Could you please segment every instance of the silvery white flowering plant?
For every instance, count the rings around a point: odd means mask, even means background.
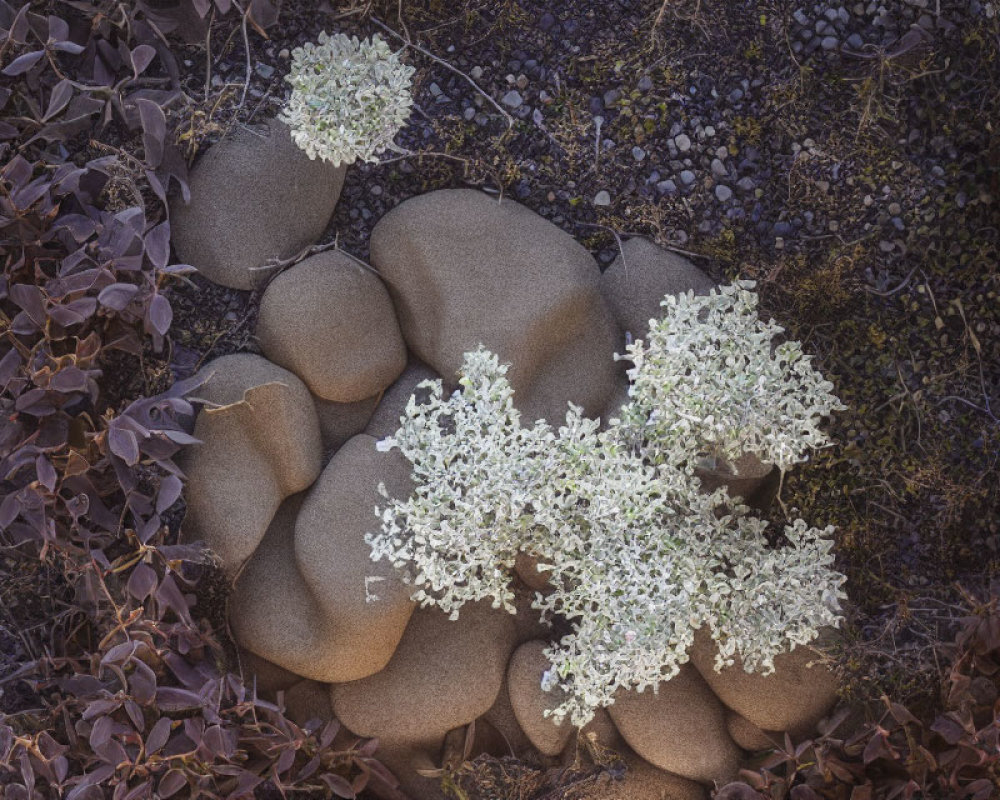
[[[377,34],[364,40],[340,34],[329,36],[323,31],[318,38],[318,44],[309,43],[293,50],[291,70],[285,80],[293,86],[292,95],[279,118],[290,126],[293,141],[313,159],[318,158],[331,162],[335,166],[357,160],[371,161],[387,148],[394,148],[393,139],[408,119],[413,101],[410,88],[414,68],[404,63]]]
[[[767,525],[722,489],[706,494],[689,466],[708,447],[733,458],[752,446],[760,457],[803,460],[806,449],[827,443],[814,426],[820,409],[840,406],[795,349],[771,349],[776,326],[760,324],[746,283],[709,295],[664,301],[667,319],[654,327],[647,346],[638,342],[628,350],[636,360],[630,401],[604,432],[572,405],[558,430],[542,420],[524,428],[513,404],[513,392],[497,357],[481,348],[466,355],[458,391],[445,398],[440,381],[424,382],[432,391],[427,403],[409,402],[397,433],[379,444],[382,449],[398,447],[413,464],[414,495],[405,500],[385,499],[381,531],[367,535],[374,559],[387,558],[415,585],[414,599],[457,615],[463,603],[487,598],[513,612],[511,583],[515,558],[520,551],[537,557],[554,590],[537,594],[533,605],[547,619],[557,614],[571,622],[573,631],[545,651],[552,665],[542,682],[546,689],[562,689],[564,701],[550,713],[582,726],[622,688],[644,690],[672,677],[687,660],[695,630],[705,626],[718,645],[717,669],[741,659],[747,671],[773,672],[775,656],[815,638],[820,628],[838,624],[843,576],[833,569],[831,528],[820,531],[797,519],[785,528],[785,546],[770,547],[764,534]],[[762,410],[726,418],[724,402],[711,396],[667,402],[658,381],[671,380],[676,393],[726,392],[729,398],[745,397],[740,377],[707,375],[741,365],[763,368],[768,379],[752,384],[789,417],[774,419]],[[688,445],[669,429],[669,415],[680,416]],[[772,424],[808,437],[805,444],[771,429]],[[700,349],[701,357],[678,356],[669,346]],[[805,389],[814,395],[792,402],[784,394]],[[749,337],[738,345],[728,343],[729,335]]]
[[[832,395],[833,386],[814,367],[798,342],[771,343],[784,330],[773,321],[764,324],[757,315],[758,298],[750,281],[738,281],[702,297],[689,293],[666,297],[661,304],[665,312],[660,320],[651,320],[648,339],[629,344],[625,358],[634,364],[629,371],[631,402],[621,409],[622,432],[641,444],[645,456],[656,462],[670,461],[680,466],[701,459],[726,467],[748,452],[784,471],[807,458],[809,450],[827,445],[827,438],[820,428],[821,418],[845,407]]]

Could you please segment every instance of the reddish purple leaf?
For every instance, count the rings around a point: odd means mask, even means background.
[[[119,312],[125,309],[131,302],[138,291],[138,286],[127,283],[113,283],[101,290],[98,296],[98,300],[103,306]]]
[[[165,221],[151,229],[145,236],[145,244],[146,252],[154,266],[160,269],[166,267],[169,259],[170,246],[170,227],[169,222]]]
[[[137,77],[149,66],[156,54],[156,50],[152,46],[145,44],[140,44],[131,51],[130,55],[134,76]]]
[[[169,329],[172,322],[172,310],[169,302],[166,298],[159,294],[155,294],[152,298],[148,311],[148,316],[151,324],[156,331],[161,335],[165,335]]]
[[[181,480],[176,475],[169,475],[162,480],[158,492],[156,502],[156,510],[158,514],[161,514],[173,505],[180,496],[183,485]]]
[[[108,429],[108,444],[112,453],[122,459],[128,466],[133,466],[139,462],[140,453],[137,438],[133,432],[120,426],[116,426]]]
[[[143,562],[139,562],[133,570],[126,586],[128,592],[139,601],[142,601],[152,593],[156,587],[158,580],[156,573],[149,565]]]
[[[148,165],[154,168],[162,161],[166,136],[166,119],[162,108],[156,103],[146,98],[141,98],[135,101],[139,111],[143,134],[143,141],[145,152],[145,160]]]
[[[73,93],[73,87],[71,82],[67,79],[63,79],[53,87],[50,97],[48,107],[42,121],[44,122],[49,120],[64,109],[72,97]]]
[[[170,769],[163,777],[160,781],[157,792],[158,797],[165,798],[170,797],[177,793],[180,789],[187,785],[187,779],[183,771],[176,769]]]
[[[169,739],[172,728],[172,721],[166,717],[161,717],[154,725],[149,734],[146,740],[146,750],[148,756],[156,753],[164,747]]]

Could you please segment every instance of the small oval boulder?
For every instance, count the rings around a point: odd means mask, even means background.
[[[608,710],[621,735],[638,755],[659,768],[698,782],[708,784],[730,780],[739,769],[740,751],[729,736],[726,726],[726,710],[694,667],[686,663],[672,679],[659,683],[656,690],[620,692]]]
[[[340,403],[352,403],[377,395],[392,383],[406,367],[406,351],[389,294],[377,276],[343,252],[327,251],[307,258],[271,280],[261,299],[257,333],[264,354],[271,360],[298,375],[315,395],[325,400]]]
[[[303,383],[295,375],[257,355],[244,353],[220,357],[204,367],[200,374],[209,376],[195,394],[207,403],[197,417],[194,435],[202,443],[185,448],[180,460],[188,479],[185,540],[204,540],[221,559],[224,570],[232,575],[257,548],[283,499],[308,487],[319,474],[322,456],[318,420],[311,396]]]
[[[507,674],[508,690],[514,713],[521,728],[542,755],[555,756],[562,751],[576,730],[567,718],[556,724],[551,717],[545,717],[545,712],[554,708],[566,699],[564,691],[543,691],[541,684],[543,674],[552,666],[543,652],[548,645],[545,641],[534,640],[521,645],[515,651],[508,666]]]
[[[257,280],[254,270],[273,260],[291,258],[322,236],[338,202],[347,167],[334,167],[326,162],[312,160],[292,141],[288,127],[277,120],[270,120],[266,132],[243,130],[211,147],[196,163],[189,176],[191,200],[187,205],[177,198],[171,205],[171,238],[180,260],[193,265],[210,281],[235,289],[252,290]]]

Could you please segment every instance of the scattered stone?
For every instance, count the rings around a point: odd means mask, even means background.
[[[404,201],[377,223],[371,237],[371,257],[385,280],[396,305],[403,334],[412,352],[447,380],[453,380],[466,353],[482,344],[512,366],[507,375],[516,393],[515,401],[528,421],[543,417],[552,420],[563,418],[568,400],[580,405],[589,414],[600,413],[613,389],[618,333],[598,289],[600,271],[590,254],[568,234],[520,204],[468,189],[439,190]]]
[[[744,177],[737,181],[737,188],[741,191],[746,192],[750,192],[754,190],[755,184],[752,178],[748,177]]]
[[[342,658],[337,670],[328,658],[325,680],[332,682],[350,681],[373,674],[383,668],[393,654],[413,611],[412,588],[405,584],[387,561],[372,562],[370,548],[363,537],[378,527],[375,509],[385,503],[377,489],[381,482],[392,497],[407,497],[412,490],[409,461],[398,451],[378,452],[375,438],[363,434],[352,438],[335,454],[305,498],[295,525],[294,555],[301,579],[314,597],[328,628],[335,633],[335,641]]]
[[[292,140],[288,127],[273,119],[265,136],[246,130],[211,147],[192,169],[190,176],[190,204],[175,198],[170,210],[172,241],[180,261],[194,265],[208,279],[233,289],[253,289],[255,281],[251,268],[264,266],[269,260],[289,258],[317,240],[325,230],[340,194],[347,166],[334,167],[327,162],[311,160]]]
[[[646,151],[641,147],[635,146],[632,150],[632,156],[635,161],[639,162],[643,161],[646,155]]]
[[[728,173],[726,166],[723,161],[718,158],[714,158],[711,163],[711,170],[713,175],[717,178],[725,178]]]
[[[603,190],[596,194],[593,202],[595,206],[604,207],[611,205],[611,199],[610,195],[607,191]]]
[[[198,415],[193,435],[202,443],[184,449],[179,461],[189,480],[184,535],[187,541],[204,540],[219,557],[226,572],[233,575],[258,546],[283,499],[308,487],[319,474],[322,454],[318,420],[309,391],[295,375],[255,354],[226,355],[207,364],[199,374],[210,376],[196,393],[209,404]]]
[[[688,152],[691,148],[691,142],[690,137],[683,133],[678,135],[674,138],[674,142],[680,152]]]
[[[515,650],[507,669],[507,686],[514,713],[523,732],[543,755],[554,756],[561,752],[576,731],[569,721],[564,719],[558,726],[550,717],[545,717],[545,712],[554,708],[566,699],[565,693],[559,690],[550,692],[541,689],[542,674],[552,667],[544,652],[547,646],[545,641],[535,640],[523,644]]]
[[[502,103],[512,109],[517,109],[522,105],[523,101],[521,94],[516,90],[512,90],[506,93],[502,99]]]
[[[720,184],[715,187],[714,192],[718,201],[722,202],[726,202],[732,198],[733,194],[732,190],[727,186],[723,184]]]
[[[694,183],[696,175],[690,170],[683,170],[680,174],[680,178],[682,182],[686,185],[690,185]]]
[[[331,250],[310,257],[277,276],[268,286],[261,299],[257,333],[264,355],[298,375],[319,398],[338,403],[353,403],[380,393],[398,377],[406,366],[406,351],[389,294],[379,278],[343,252]]]
[[[434,608],[419,609],[413,615],[395,653],[385,669],[367,678],[331,686],[334,715],[355,734],[406,743],[440,742],[449,730],[469,723],[486,712],[494,703],[500,690],[513,644],[515,630],[512,616],[501,609],[492,609],[487,602],[463,605],[458,620],[450,621],[446,613]]]
[[[257,63],[255,66],[255,72],[266,80],[271,78],[274,75],[275,69],[274,67],[264,63]]]
[[[666,294],[674,295],[691,290],[700,295],[707,294],[714,286],[713,281],[688,260],[672,252],[663,249],[643,238],[633,237],[623,244],[621,253],[601,277],[601,291],[622,329],[631,333],[634,338],[642,338],[646,336],[650,319],[661,317],[660,303]]]
[[[608,710],[620,733],[637,754],[657,767],[701,783],[724,782],[733,778],[738,770],[741,753],[726,731],[725,709],[692,665],[685,664],[672,679],[659,683],[656,690],[620,692]]]
[[[821,662],[822,657],[810,646],[801,646],[775,658],[775,672],[767,676],[745,672],[738,658],[737,663],[717,673],[714,668],[716,648],[707,631],[703,629],[696,632],[694,644],[690,651],[691,661],[723,703],[765,731],[800,731],[813,728],[836,700],[838,684],[832,671]],[[832,634],[827,633],[824,640]]]

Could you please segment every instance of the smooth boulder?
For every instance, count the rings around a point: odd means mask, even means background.
[[[297,571],[335,637],[340,667],[334,671],[330,663],[325,678],[331,682],[353,681],[380,671],[390,660],[413,612],[412,587],[404,584],[388,560],[374,561],[364,535],[380,527],[375,508],[384,502],[377,489],[381,482],[394,497],[407,497],[411,491],[410,464],[398,451],[378,452],[375,438],[362,434],[352,438],[336,452],[306,496],[295,523],[294,555]]]
[[[364,432],[378,405],[380,397],[376,395],[353,403],[337,403],[314,397],[314,401],[319,423],[324,454],[329,456],[354,436]]]
[[[600,284],[602,294],[609,305],[619,325],[636,339],[644,339],[649,332],[649,320],[663,316],[660,303],[666,295],[676,295],[689,291],[699,295],[707,294],[716,285],[707,275],[685,258],[662,248],[643,238],[636,237],[628,240],[622,245],[620,254],[602,274]]]
[[[283,499],[310,486],[319,474],[322,456],[318,420],[309,391],[295,375],[256,355],[245,353],[220,357],[204,367],[200,374],[208,379],[194,392],[198,399],[206,401],[196,421],[194,436],[202,443],[186,448],[179,462],[187,475],[187,516],[184,523],[184,536],[187,541],[204,540],[219,557],[226,572],[232,576],[257,548]]]
[[[245,290],[253,289],[266,270],[254,271],[271,261],[290,258],[318,240],[325,231],[340,195],[347,167],[311,160],[292,140],[287,125],[272,119],[264,133],[245,129],[211,147],[196,163],[189,176],[191,200],[186,204],[175,198],[170,209],[172,242],[181,261],[195,266],[207,279],[227,287]]]
[[[380,393],[396,379],[406,366],[406,351],[389,294],[375,273],[341,251],[329,250],[310,257],[281,273],[270,282],[261,298],[257,328],[257,336],[264,354],[271,360],[298,375],[315,395],[325,400],[340,403],[354,403]]]
[[[414,613],[398,647],[386,667],[381,671],[364,679],[332,685],[331,694],[335,716],[357,735],[390,739],[401,744],[443,740],[449,730],[469,723],[486,712],[494,703],[499,693],[508,659],[514,645],[515,630],[512,615],[481,602],[463,606],[458,619],[453,621],[443,612],[434,608],[419,609]]]
[[[783,743],[783,736],[779,733],[771,733],[764,731],[741,715],[731,711],[727,716],[727,730],[734,741],[743,749],[752,752],[771,749]]]
[[[466,353],[483,345],[511,366],[507,375],[515,391],[515,403],[528,419],[563,420],[569,400],[583,407],[586,414],[600,414],[612,391],[615,371],[613,356],[620,335],[599,291],[599,268],[586,249],[558,227],[516,202],[498,199],[469,188],[434,191],[405,201],[379,220],[371,236],[371,258],[392,293],[406,343],[414,353],[447,380],[453,381]]]
[[[294,555],[295,522],[305,495],[299,494],[283,503],[263,540],[236,580],[230,599],[230,626],[237,643],[247,650],[299,676],[322,682],[337,680],[342,676],[356,674],[356,641],[345,647],[336,630],[325,617],[298,570]]]
[[[823,655],[809,646],[800,646],[775,658],[775,672],[769,675],[746,672],[739,660],[733,665],[716,672],[714,668],[717,649],[707,630],[703,628],[696,632],[694,643],[690,651],[691,662],[725,705],[765,731],[806,731],[812,729],[833,705],[837,697],[838,683],[834,674],[824,662]],[[832,638],[833,632],[825,631],[818,644]]]
[[[620,733],[632,749],[642,758],[661,769],[701,783],[723,782],[732,778],[739,769],[740,751],[728,734],[726,727],[726,710],[694,668],[686,663],[672,679],[659,683],[656,690],[619,692],[608,711]]]
[[[548,645],[545,641],[534,640],[523,644],[514,651],[507,669],[507,687],[514,713],[523,731],[542,755],[554,756],[560,753],[575,733],[575,729],[568,719],[564,719],[558,724],[545,714],[567,699],[562,690],[546,691],[541,688],[542,675],[552,666],[543,652]]]

